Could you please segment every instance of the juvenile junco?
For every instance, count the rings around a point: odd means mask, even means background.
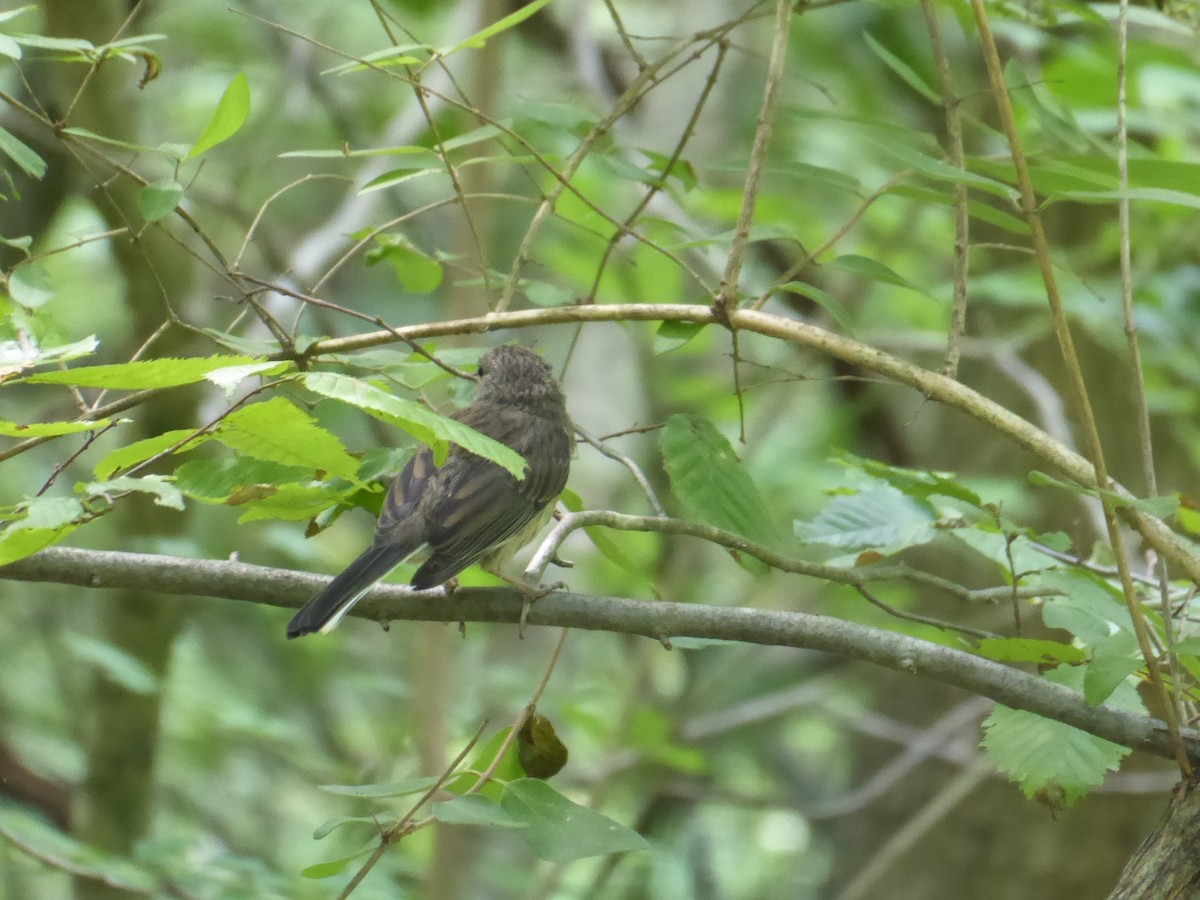
[[[288,638],[332,630],[355,603],[381,578],[419,549],[429,554],[409,583],[417,590],[440,585],[476,561],[496,572],[545,525],[567,480],[573,441],[563,395],[548,366],[534,351],[518,346],[500,346],[489,351],[479,360],[479,386],[472,402],[451,417],[516,450],[528,461],[524,479],[519,481],[496,464],[452,444],[444,465],[436,467],[429,447],[419,447],[389,489],[379,517],[372,545],[294,616],[287,628]]]

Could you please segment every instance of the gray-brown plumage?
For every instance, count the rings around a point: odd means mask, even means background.
[[[360,597],[392,569],[420,549],[429,553],[409,583],[419,590],[442,584],[476,561],[496,571],[547,522],[567,479],[573,442],[563,396],[547,364],[533,351],[515,345],[493,348],[479,360],[479,386],[471,404],[451,416],[520,453],[528,463],[524,480],[519,481],[499,466],[453,444],[443,466],[435,466],[430,448],[421,446],[389,488],[371,546],[293,617],[286,632],[289,638],[332,629]]]

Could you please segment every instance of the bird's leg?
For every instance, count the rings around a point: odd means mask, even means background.
[[[455,576],[447,580],[443,585],[443,589],[448,599],[453,599],[461,586],[458,578]],[[460,617],[458,624],[460,635],[465,639],[467,628],[465,619]]]
[[[548,585],[540,584],[534,585],[522,579],[514,578],[502,572],[485,568],[487,571],[509,584],[522,595],[522,607],[518,625],[518,635],[522,640],[529,610],[534,602],[549,594],[566,587],[566,583],[559,581]]]

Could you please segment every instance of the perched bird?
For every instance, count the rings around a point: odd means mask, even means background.
[[[453,444],[442,467],[435,466],[431,449],[421,445],[391,485],[381,510],[372,545],[294,616],[287,628],[288,638],[332,630],[346,613],[377,582],[418,550],[429,554],[409,583],[417,590],[441,585],[476,561],[497,574],[521,546],[531,540],[552,515],[554,502],[566,483],[574,443],[562,393],[547,364],[534,351],[518,346],[499,346],[482,355],[479,364],[479,384],[473,401],[451,417],[521,453],[528,465],[521,481],[498,465]]]

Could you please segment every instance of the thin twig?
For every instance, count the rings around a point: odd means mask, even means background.
[[[726,317],[738,304],[740,274],[749,240],[769,141],[775,121],[775,109],[785,63],[792,12],[792,2],[788,0],[777,0],[771,49],[763,95],[742,193],[742,202],[718,296],[715,303],[719,313]]]
[[[953,291],[953,308],[947,342],[946,358],[940,371],[949,377],[956,378],[961,354],[961,342],[966,330],[967,294],[969,263],[969,226],[968,193],[966,183],[958,180],[953,186],[954,195],[955,229]],[[921,0],[924,15],[936,64],[946,124],[950,164],[961,171],[966,170],[962,128],[959,112],[959,99],[955,90],[950,63],[943,43],[938,11],[931,0]]]

